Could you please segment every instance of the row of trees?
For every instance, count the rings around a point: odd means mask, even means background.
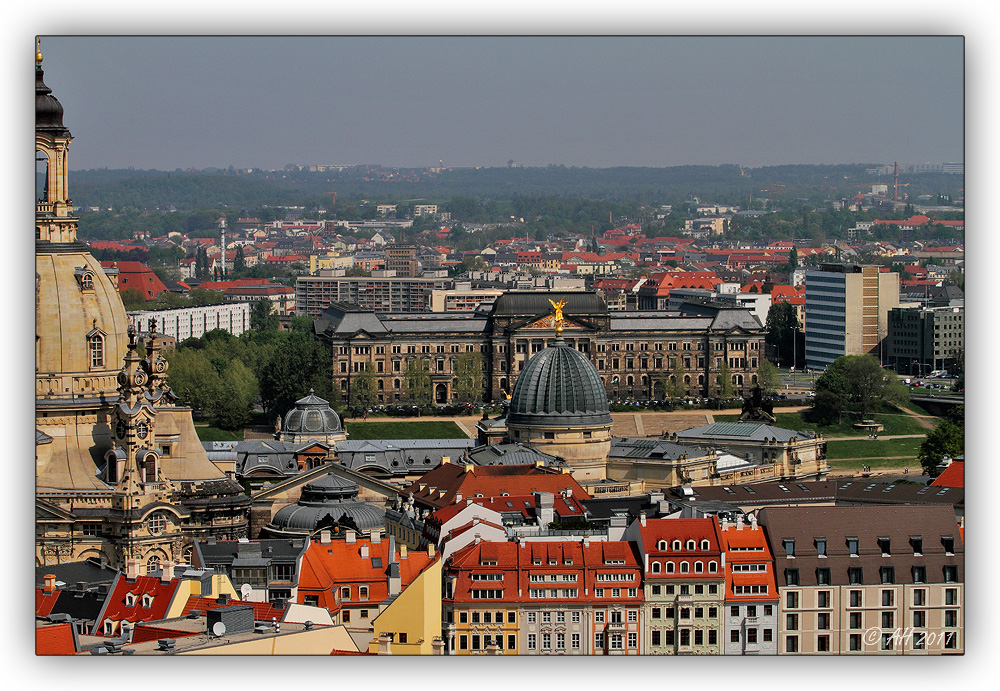
[[[331,384],[329,351],[311,334],[311,320],[304,318],[293,319],[291,331],[280,331],[269,301],[262,300],[255,304],[251,314],[251,329],[237,337],[223,330],[210,331],[199,338],[188,339],[164,354],[170,364],[170,384],[175,393],[191,405],[200,416],[210,419],[220,428],[232,430],[242,428],[254,419],[258,408],[268,417],[284,414],[294,406],[294,402],[313,389],[317,395],[335,404],[339,401]]]

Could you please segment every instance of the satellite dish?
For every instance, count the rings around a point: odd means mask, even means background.
[[[223,622],[219,621],[214,623],[212,627],[212,633],[217,637],[223,636],[226,632],[226,626]]]
[[[241,599],[246,601],[252,593],[252,589],[250,585],[245,583],[240,587]]]

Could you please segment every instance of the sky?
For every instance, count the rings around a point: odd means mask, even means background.
[[[375,164],[404,167],[449,166],[559,165],[596,167],[740,164],[747,167],[803,163],[938,163],[964,160],[964,42],[962,36],[717,36],[330,36],[326,37],[204,36],[42,36],[45,81],[66,109],[65,123],[75,137],[71,150],[70,169],[125,168],[281,167],[287,164]]]

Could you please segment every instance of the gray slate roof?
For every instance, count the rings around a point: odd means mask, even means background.
[[[807,431],[794,431],[757,422],[717,422],[712,424],[688,429],[677,433],[677,438],[686,440],[723,441],[749,441],[762,443],[766,440],[774,438],[781,442],[788,442],[793,436],[801,440],[815,438],[815,433]]]

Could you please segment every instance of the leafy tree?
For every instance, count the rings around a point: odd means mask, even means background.
[[[832,419],[834,414],[840,419],[845,409],[849,407],[864,417],[886,404],[902,402],[906,397],[906,391],[894,373],[882,368],[877,358],[869,354],[839,357],[816,382],[816,400],[813,407],[823,418]]]
[[[228,363],[221,377],[220,386],[220,397],[216,403],[215,423],[218,427],[228,430],[236,430],[245,427],[253,417],[254,408],[259,394],[259,386],[255,376],[240,359],[234,359]]]
[[[733,379],[732,369],[724,357],[722,363],[718,371],[719,390],[719,394],[722,399],[729,399],[735,396],[736,390]]]
[[[924,474],[932,474],[935,468],[943,459],[945,455],[953,457],[964,454],[964,426],[946,418],[930,433],[921,445],[918,455]]]
[[[376,380],[373,363],[370,360],[363,363],[364,367],[352,376],[349,385],[349,399],[348,404],[360,407],[367,411],[374,405],[376,398]]]
[[[764,357],[760,362],[757,372],[759,385],[763,393],[772,393],[777,390],[779,383],[778,369],[768,360]]]
[[[371,272],[364,269],[359,265],[355,265],[345,270],[345,277],[367,277],[371,276]]]
[[[169,364],[168,384],[178,396],[187,398],[186,403],[192,407],[195,412],[205,415],[214,415],[217,410],[219,401],[222,395],[222,387],[219,375],[205,350],[198,350],[187,347],[182,347],[175,349],[168,349],[163,353]]]
[[[329,401],[332,395],[331,357],[329,351],[310,334],[286,332],[269,334],[274,341],[262,341],[258,346],[267,349],[267,358],[260,358],[257,364],[256,374],[260,383],[260,399],[266,414],[277,413],[283,415],[294,406],[294,402],[314,388],[316,395]]]
[[[459,401],[465,403],[483,401],[484,384],[483,371],[483,360],[482,353],[478,351],[462,353],[456,360],[455,366],[456,374],[456,393]]]
[[[240,272],[246,270],[247,267],[244,254],[243,245],[237,247],[235,252],[233,268],[234,272]]]
[[[779,363],[783,365],[790,365],[794,362],[793,349],[795,342],[795,327],[798,323],[794,306],[786,302],[780,302],[771,305],[767,316],[765,328],[765,340],[766,344],[776,349],[779,357]]]
[[[313,328],[314,320],[310,317],[298,315],[300,316],[292,316],[290,324],[290,328],[294,332],[313,333]]]
[[[431,383],[429,373],[429,359],[415,358],[408,361],[404,375],[407,395],[408,399],[412,404],[420,406],[430,405],[432,398]]]
[[[120,292],[120,296],[125,307],[126,311],[144,310],[147,309],[147,302],[141,290],[137,288],[128,288]]]
[[[278,315],[272,312],[273,303],[267,298],[261,298],[254,303],[251,310],[250,319],[250,328],[255,331],[266,332],[273,332],[279,330],[280,321]]]
[[[794,270],[798,265],[797,248],[793,245],[789,255],[789,264],[790,268]]]

